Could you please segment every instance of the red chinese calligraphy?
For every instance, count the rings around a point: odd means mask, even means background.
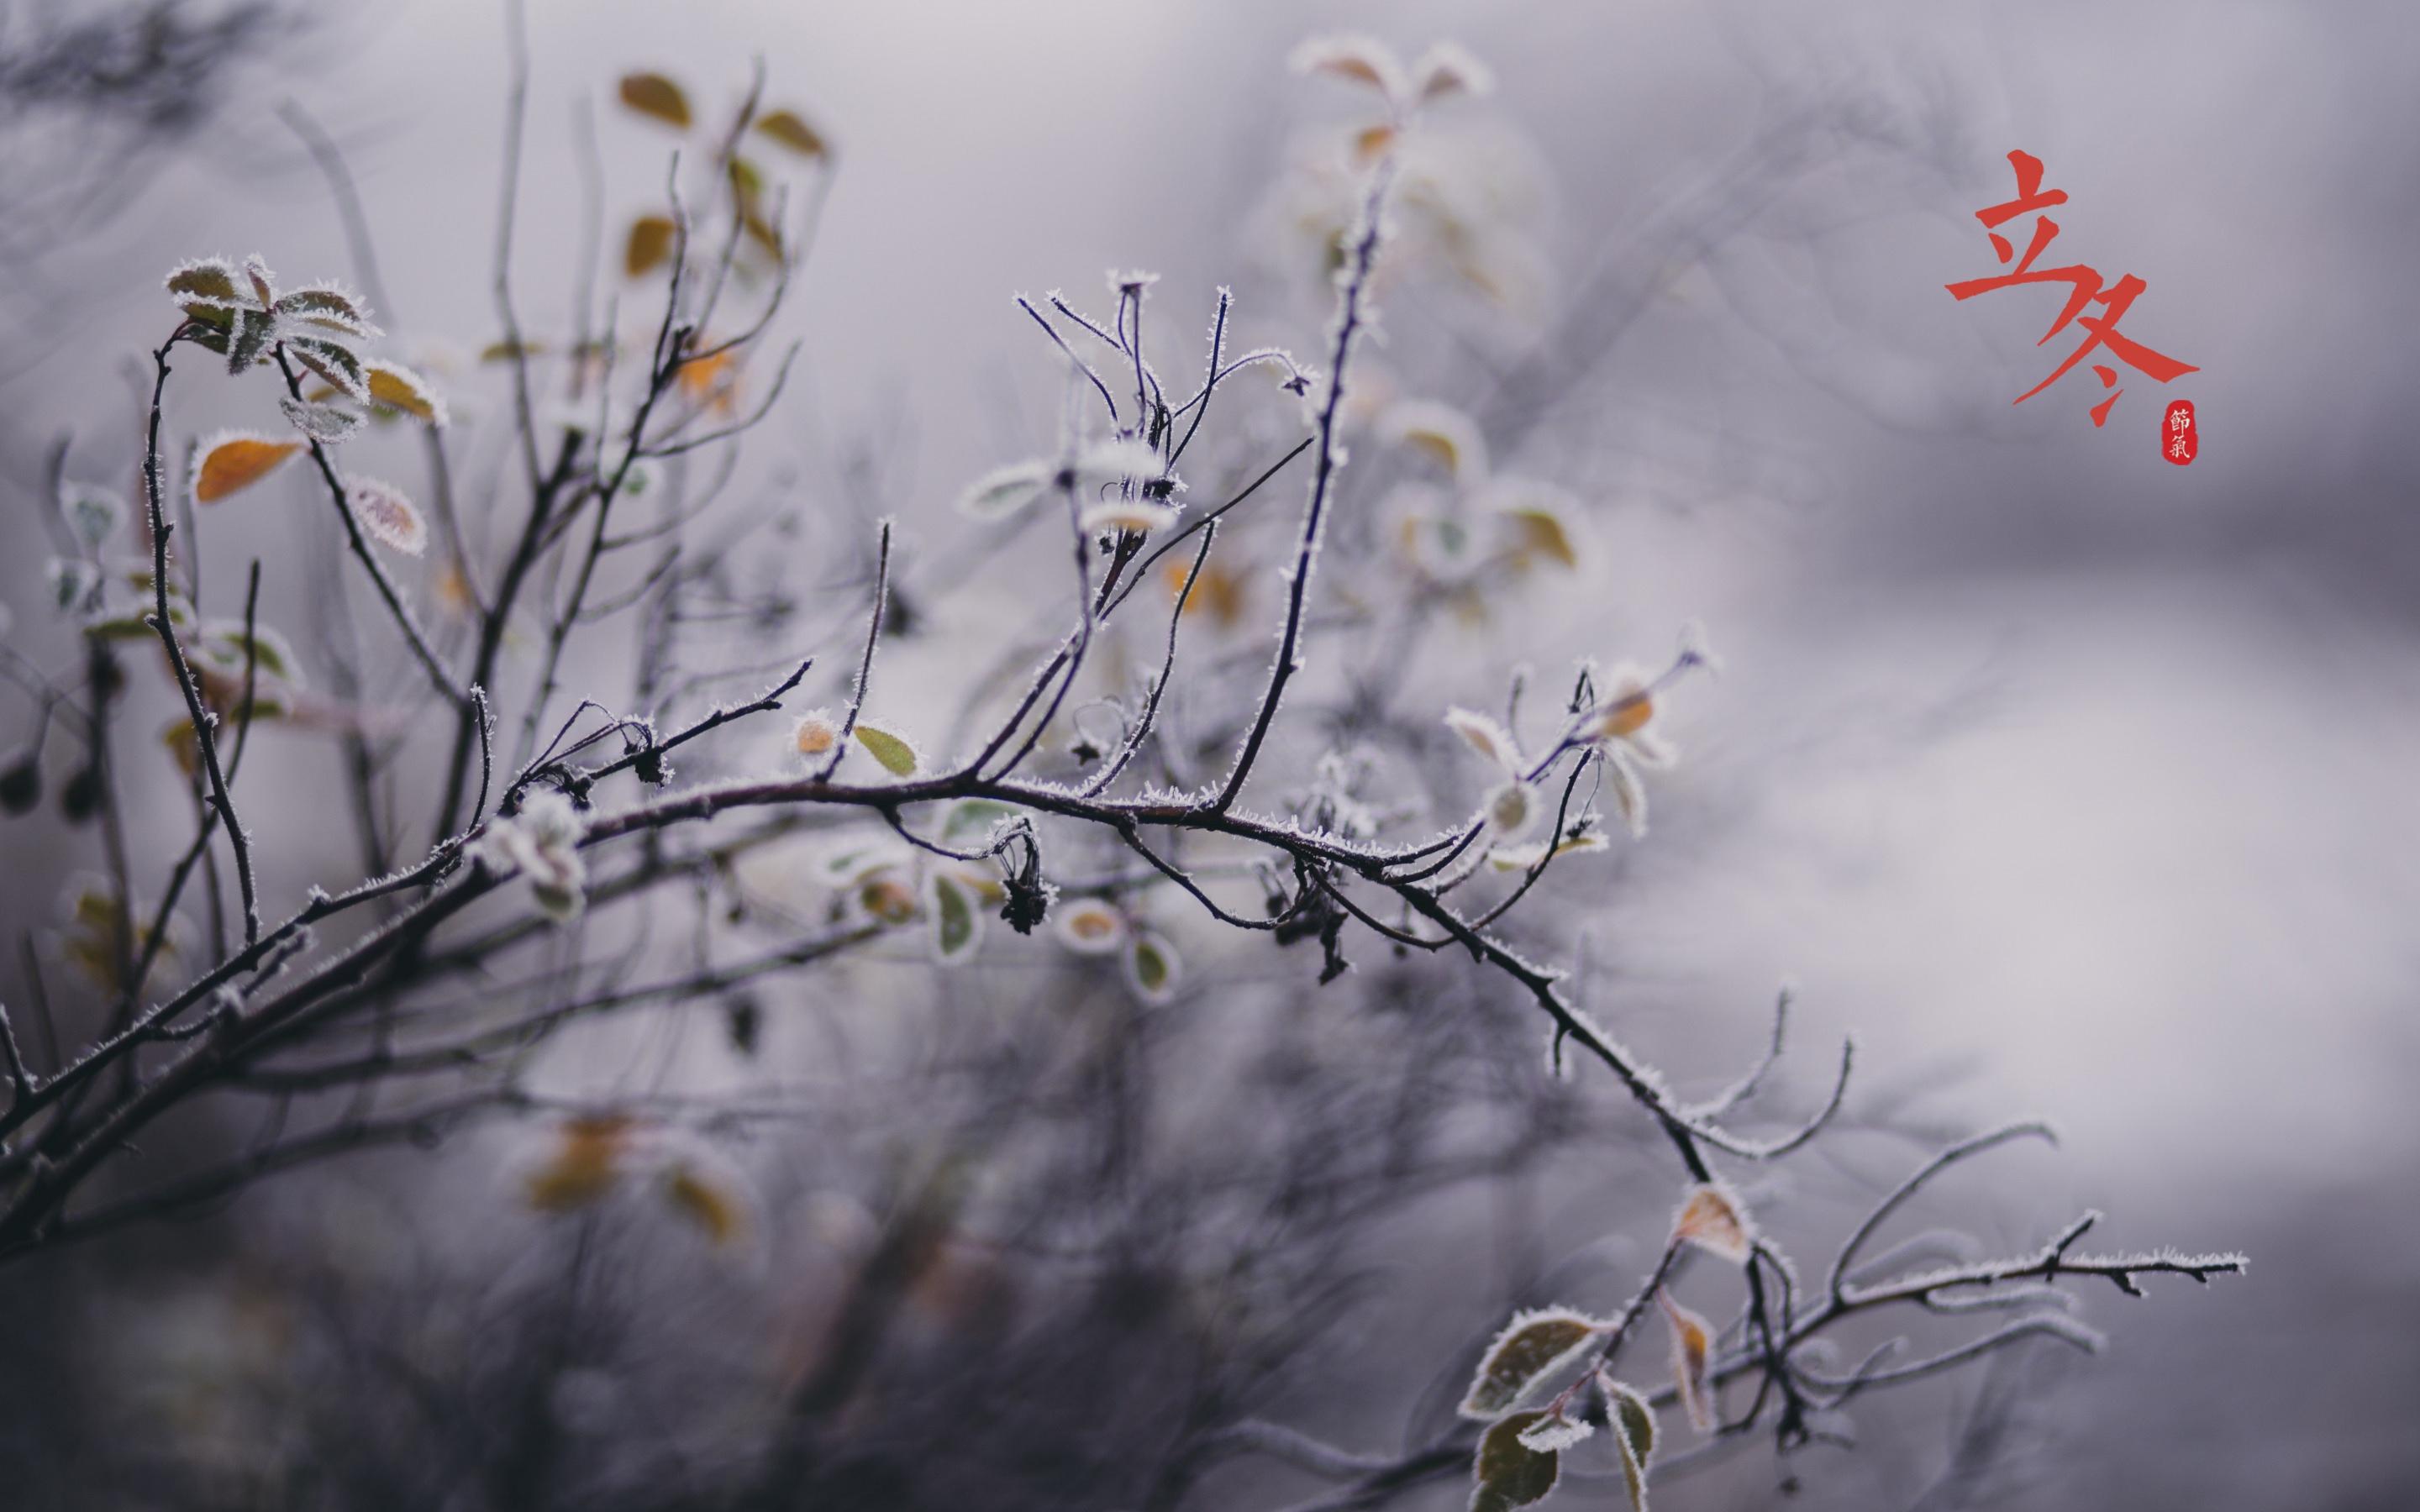
[[[2047,215],[2037,213],[2026,250],[2008,273],[1947,285],[1947,290],[1960,301],[1989,291],[2032,284],[2065,284],[2070,291],[2063,307],[2038,345],[2044,345],[2071,325],[2080,325],[2088,335],[2048,377],[2013,402],[2022,403],[2045,389],[2099,351],[2163,383],[2199,369],[2137,343],[2118,331],[2118,322],[2149,285],[2130,272],[2107,287],[2097,269],[2081,263],[2051,268],[2034,266],[2061,230]],[[2040,161],[2020,150],[2009,153],[2018,184],[2015,198],[1975,212],[1987,230],[1999,261],[2006,265],[2016,254],[2012,243],[1995,229],[2017,217],[2068,202],[2066,191],[2042,188],[2044,170]],[[2116,390],[2090,412],[2095,426],[2103,425],[2118,396],[2117,369],[2104,362],[2091,365],[2103,389]],[[2103,308],[2098,316],[2085,313],[2094,303]]]
[[[2198,454],[2198,429],[2192,402],[2180,399],[2170,402],[2161,427],[2162,455],[2171,463],[2180,466],[2189,465]]]

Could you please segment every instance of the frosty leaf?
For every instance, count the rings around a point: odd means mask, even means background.
[[[639,278],[669,260],[677,236],[677,227],[671,219],[659,215],[644,215],[635,219],[629,228],[625,246],[625,271],[629,278]]]
[[[1625,757],[1616,751],[1605,764],[1616,808],[1634,838],[1643,838],[1647,831],[1648,802],[1644,788],[1635,765]]]
[[[334,444],[351,436],[362,425],[363,418],[359,411],[284,396],[279,401],[281,410],[295,427],[312,440],[327,444]]]
[[[302,286],[280,297],[273,307],[277,315],[349,339],[367,340],[382,333],[369,322],[365,309],[349,293],[332,285]]]
[[[1501,784],[1488,795],[1486,806],[1488,823],[1495,831],[1508,841],[1518,841],[1535,823],[1540,807],[1540,799],[1536,790],[1528,783],[1515,779]]]
[[[1047,463],[1029,461],[1000,468],[981,477],[957,500],[960,510],[972,517],[986,521],[1003,518],[1025,506],[1041,494],[1050,482],[1051,471]]]
[[[1598,1325],[1589,1318],[1565,1308],[1519,1312],[1488,1346],[1469,1390],[1457,1410],[1465,1417],[1481,1421],[1493,1420],[1517,1402],[1533,1382],[1586,1348],[1596,1335]]]
[[[259,481],[302,449],[302,441],[240,433],[224,433],[204,443],[194,482],[194,498],[197,503],[212,503]]]
[[[1722,1259],[1736,1264],[1746,1264],[1753,1245],[1753,1228],[1744,1207],[1729,1189],[1716,1181],[1694,1186],[1678,1215],[1673,1232],[1675,1242],[1691,1243]]]
[[[1489,853],[1488,860],[1493,869],[1502,872],[1526,871],[1545,857],[1547,849],[1544,841],[1516,846],[1497,846]],[[1601,833],[1591,830],[1566,839],[1553,847],[1553,854],[1559,857],[1565,855],[1601,851],[1608,849],[1608,843]]]
[[[289,337],[284,348],[307,369],[345,395],[360,403],[368,403],[371,396],[363,362],[352,350],[335,341],[318,337]]]
[[[99,550],[123,527],[126,514],[126,503],[115,491],[90,483],[62,480],[59,486],[58,507],[78,540],[89,549]]]
[[[949,873],[937,872],[930,880],[933,896],[934,946],[938,959],[944,964],[954,964],[970,957],[980,942],[982,916],[966,883]]]
[[[415,557],[425,553],[428,538],[426,520],[419,510],[399,488],[379,480],[350,475],[345,479],[348,504],[363,529],[386,547]]]
[[[276,332],[275,317],[266,311],[246,309],[237,311],[232,333],[227,336],[225,349],[230,374],[240,375],[262,360]]]
[[[1001,824],[1016,817],[1020,810],[1011,805],[993,799],[970,798],[959,800],[949,809],[940,828],[940,838],[944,842],[956,843],[985,839]]]
[[[801,757],[813,759],[829,755],[840,739],[839,723],[832,718],[829,710],[818,709],[802,716],[794,726],[792,735],[793,747]]]
[[[290,644],[280,634],[265,626],[256,626],[248,634],[240,622],[218,622],[205,625],[197,649],[216,659],[232,673],[240,675],[247,665],[256,667],[259,671],[289,683],[301,681],[299,663]]]
[[[1126,924],[1122,913],[1098,899],[1081,899],[1066,904],[1058,911],[1055,929],[1062,945],[1079,954],[1097,955],[1116,950],[1126,935]]]
[[[1450,707],[1444,717],[1446,725],[1478,754],[1509,773],[1518,769],[1520,755],[1512,737],[1501,725],[1488,716],[1459,707]]]
[[[920,766],[920,756],[915,747],[903,736],[861,719],[855,727],[854,736],[886,771],[902,778],[912,776]]]
[[[1522,1439],[1545,1413],[1527,1411],[1507,1416],[1487,1430],[1481,1440],[1474,1463],[1475,1487],[1469,1505],[1470,1512],[1506,1512],[1539,1503],[1554,1490],[1559,1473],[1559,1454],[1531,1449]]]
[[[1355,155],[1357,162],[1367,163],[1376,159],[1393,145],[1398,135],[1397,129],[1390,124],[1380,124],[1362,129],[1354,135]]]
[[[1704,1318],[1673,1300],[1659,1288],[1658,1295],[1673,1335],[1672,1364],[1676,1387],[1691,1427],[1700,1434],[1713,1432],[1716,1419],[1710,1375],[1711,1330]]]
[[[1485,443],[1475,423],[1467,415],[1448,406],[1429,401],[1406,400],[1390,407],[1384,421],[1384,430],[1390,440],[1410,447],[1442,466],[1459,483],[1472,486],[1484,480],[1489,470]]]
[[[1651,1462],[1658,1433],[1658,1423],[1652,1406],[1643,1396],[1625,1383],[1605,1379],[1604,1384],[1610,1399],[1611,1416],[1642,1468]]]
[[[51,560],[46,566],[46,581],[54,606],[62,611],[76,612],[85,608],[98,593],[103,577],[99,566],[81,559],[59,558]]]
[[[1088,507],[1079,518],[1082,528],[1089,532],[1123,532],[1142,533],[1172,525],[1180,516],[1174,508],[1140,500],[1128,501],[1109,501]]]
[[[823,138],[796,112],[783,108],[761,117],[754,124],[753,129],[799,155],[815,158],[827,157],[830,149]]]
[[[443,428],[448,419],[444,400],[420,375],[399,364],[373,359],[363,363],[370,402],[386,409],[405,412],[437,428]]]
[[[1407,93],[1401,66],[1388,47],[1365,36],[1339,36],[1311,39],[1296,48],[1289,62],[1296,72],[1328,75],[1374,89],[1392,105],[1402,100]]]
[[[240,287],[236,269],[224,258],[205,258],[185,263],[173,270],[164,282],[167,292],[183,301],[194,301],[217,305],[234,305],[250,298],[249,290]]]
[[[619,97],[623,104],[633,111],[666,122],[677,128],[686,129],[691,124],[691,113],[685,94],[677,85],[662,74],[647,71],[627,74],[619,81]]]
[[[276,301],[273,276],[261,256],[256,254],[247,258],[243,266],[242,273],[259,308],[265,311],[273,308]]]
[[[1132,482],[1146,482],[1160,478],[1166,464],[1147,441],[1127,438],[1097,441],[1086,447],[1078,457],[1076,471],[1080,484],[1094,486]]]
[[[1656,1421],[1652,1407],[1637,1391],[1619,1381],[1605,1381],[1605,1386],[1611,1400],[1611,1417],[1617,1430],[1614,1436],[1620,1450],[1627,1492],[1633,1512],[1647,1512],[1646,1481],[1656,1437]]]
[[[1520,1435],[1521,1443],[1526,1447],[1540,1453],[1556,1452],[1572,1446],[1592,1436],[1594,1429],[1589,1422],[1550,1414]]]
[[[1125,962],[1126,980],[1139,998],[1150,1006],[1160,1006],[1172,999],[1181,975],[1181,962],[1170,941],[1153,931],[1137,931],[1130,941]]]
[[[886,924],[898,925],[911,921],[921,912],[917,892],[892,870],[885,868],[870,872],[858,883],[858,902],[867,915]]]
[[[1483,95],[1493,90],[1493,73],[1466,49],[1452,42],[1442,42],[1430,47],[1412,65],[1413,86],[1422,103],[1459,93]]]
[[[1498,514],[1510,527],[1517,552],[1547,558],[1567,568],[1577,568],[1578,553],[1567,513],[1549,498],[1553,489],[1523,489],[1514,499],[1498,504]]]

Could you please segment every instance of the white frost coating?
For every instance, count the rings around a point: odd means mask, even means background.
[[[1389,407],[1380,421],[1380,432],[1390,443],[1417,448],[1443,466],[1460,486],[1467,488],[1482,486],[1490,473],[1486,444],[1477,424],[1463,411],[1436,401],[1402,400]]]
[[[1589,1438],[1594,1431],[1594,1427],[1585,1421],[1549,1415],[1520,1434],[1518,1438],[1523,1446],[1539,1453],[1556,1452],[1572,1446]]]
[[[1310,39],[1298,45],[1289,56],[1289,67],[1298,73],[1326,75],[1377,90],[1391,111],[1401,111],[1410,100],[1410,81],[1392,49],[1373,38],[1359,34],[1338,34]]]
[[[1087,532],[1118,532],[1142,533],[1170,527],[1179,518],[1179,512],[1174,508],[1140,500],[1126,501],[1114,500],[1091,506],[1083,511],[1078,522]]]
[[[1484,714],[1455,706],[1449,708],[1444,717],[1445,724],[1477,753],[1508,773],[1516,772],[1521,764],[1518,747],[1512,735],[1499,723]]]
[[[1597,1344],[1604,1326],[1599,1320],[1569,1307],[1557,1306],[1517,1311],[1481,1353],[1481,1367],[1456,1411],[1464,1418],[1479,1421],[1493,1421],[1515,1406],[1543,1381],[1570,1365]],[[1502,1408],[1493,1408],[1478,1399],[1481,1390],[1487,1385],[1491,1366],[1507,1345],[1525,1331],[1539,1324],[1574,1323],[1586,1330],[1576,1342],[1531,1372]]]
[[[981,476],[959,496],[956,507],[970,517],[986,521],[1005,518],[1024,508],[1046,490],[1052,471],[1050,465],[1039,460],[1030,460],[1002,466]]]
[[[1491,69],[1461,44],[1448,39],[1432,45],[1414,61],[1409,70],[1412,86],[1419,102],[1427,103],[1460,92],[1478,97],[1492,93],[1496,83]]]

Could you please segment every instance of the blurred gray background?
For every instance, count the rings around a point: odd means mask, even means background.
[[[1365,28],[1406,49],[1456,37],[1497,69],[1494,114],[1529,138],[1552,196],[1542,224],[1560,290],[1688,193],[1744,201],[1717,241],[1678,246],[1524,460],[1601,502],[1590,591],[1545,604],[1524,634],[1548,661],[1575,646],[1652,657],[1682,618],[1702,620],[1729,666],[1681,710],[1689,763],[1658,790],[1657,829],[1596,932],[1618,945],[1624,1036],[1673,1058],[1710,1018],[1740,1047],[1777,980],[1796,981],[1810,1043],[1855,1027],[1872,1076],[1950,1122],[2043,1114],[2067,1136],[2056,1160],[2024,1156],[2001,1180],[2111,1211],[2111,1242],[2248,1249],[2252,1275],[2204,1293],[2089,1298],[2116,1350],[2071,1372],[2055,1448],[2091,1505],[2408,1507],[2420,1496],[2420,1287],[2412,1280],[2420,949],[2420,519],[2413,513],[2420,15],[2403,4],[771,4],[536,0],[522,301],[546,322],[569,296],[549,278],[580,223],[573,106],[640,65],[736,94],[752,55],[832,133],[843,163],[791,320],[806,346],[795,410],[826,437],[913,421],[918,444],[892,486],[911,519],[1024,441],[999,395],[1033,354],[1010,293],[1093,283],[1110,265],[1157,270],[1162,308],[1190,313],[1253,257],[1247,224],[1292,128],[1333,102],[1283,76],[1286,51],[1308,31]],[[8,232],[0,412],[11,473],[0,532],[0,600],[32,619],[43,556],[31,463],[63,426],[99,467],[132,413],[118,369],[158,334],[157,278],[178,256],[259,250],[291,277],[347,264],[323,187],[273,112],[299,100],[346,145],[378,238],[399,334],[474,351],[484,342],[504,68],[500,15],[483,0],[328,6],[249,48],[229,99],[182,140],[101,162],[36,131],[0,144],[10,186],[71,172],[95,200],[53,237],[30,212]],[[2134,374],[2105,429],[2086,375],[2011,408],[2068,347],[2034,348],[2049,295],[1951,301],[1941,285],[1993,267],[1972,210],[2009,195],[2009,148],[2035,153],[2069,196],[2053,256],[2149,281],[2125,329],[2202,369],[2164,387]],[[606,200],[624,216],[652,198],[658,142],[608,118]],[[2194,467],[2161,462],[2154,429],[2168,397],[2193,399],[2205,434]],[[8,884],[8,910],[49,908],[40,891]]]

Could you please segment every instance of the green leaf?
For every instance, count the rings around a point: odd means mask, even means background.
[[[783,108],[759,118],[753,129],[799,155],[816,158],[828,158],[830,150],[824,139],[796,112]]]
[[[691,123],[691,113],[684,91],[667,76],[650,71],[640,71],[626,75],[619,81],[619,97],[623,104],[633,111],[666,122],[685,131]]]
[[[236,271],[231,264],[222,258],[207,258],[188,262],[172,270],[165,280],[165,288],[173,295],[215,304],[234,304],[249,297],[240,286]]]
[[[1515,1404],[1537,1379],[1587,1347],[1596,1336],[1599,1325],[1592,1319],[1567,1308],[1519,1312],[1489,1345],[1467,1394],[1458,1410],[1463,1416],[1481,1421],[1491,1421]]]
[[[316,337],[290,337],[286,343],[286,349],[307,369],[357,403],[369,403],[370,395],[365,369],[359,356],[335,341]]]
[[[348,439],[360,428],[364,418],[360,412],[334,406],[281,396],[280,409],[299,431],[323,444],[335,444]]]
[[[1652,1406],[1637,1391],[1622,1382],[1607,1381],[1604,1383],[1610,1397],[1617,1442],[1621,1452],[1626,1486],[1633,1512],[1647,1512],[1646,1478],[1656,1438],[1656,1421]]]
[[[954,964],[970,957],[980,941],[982,916],[964,882],[945,872],[936,872],[931,879],[934,906],[935,945],[938,957],[943,964]]]
[[[988,798],[960,799],[948,810],[941,825],[940,838],[945,843],[956,843],[968,841],[987,839],[1001,823],[1016,817],[1020,810],[1010,804]]]
[[[261,361],[276,331],[275,316],[264,310],[242,309],[237,313],[235,325],[225,349],[230,374],[240,375]]]
[[[283,294],[272,307],[277,315],[357,340],[368,340],[381,333],[369,322],[364,309],[350,295],[334,285],[310,285]]]
[[[920,758],[913,745],[900,735],[860,720],[854,731],[855,738],[886,770],[898,777],[910,777],[918,769]]]
[[[218,622],[204,625],[200,649],[238,675],[249,662],[261,672],[289,682],[299,681],[299,666],[292,649],[281,635],[266,626],[259,626],[248,637],[241,623]]]
[[[127,511],[125,502],[116,492],[97,485],[62,479],[58,491],[59,509],[76,536],[88,549],[99,550],[122,528]]]
[[[1475,1484],[1469,1512],[1506,1512],[1541,1502],[1554,1489],[1559,1475],[1559,1453],[1535,1451],[1520,1442],[1521,1435],[1547,1415],[1541,1411],[1512,1413],[1490,1427],[1481,1440],[1474,1464]]]
[[[1155,1007],[1165,1003],[1174,995],[1182,966],[1173,948],[1162,935],[1147,931],[1136,931],[1130,941],[1125,964],[1129,986],[1142,1001]]]

